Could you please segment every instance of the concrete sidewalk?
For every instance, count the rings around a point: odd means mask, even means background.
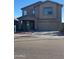
[[[50,31],[46,32],[30,32],[18,33],[14,35],[16,37],[14,38],[21,37],[30,37],[32,38],[43,39],[41,38],[46,39],[64,39],[64,38],[63,34],[62,36],[60,32],[56,31]]]

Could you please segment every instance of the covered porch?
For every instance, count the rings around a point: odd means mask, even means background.
[[[21,23],[21,31],[34,31],[35,29],[35,21],[33,20],[22,20],[20,21]]]
[[[37,18],[36,20],[35,16],[31,16],[25,15],[27,16],[23,16],[18,18],[20,21],[20,30],[25,32],[26,31],[35,31],[37,28]]]

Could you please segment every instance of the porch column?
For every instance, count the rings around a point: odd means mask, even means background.
[[[22,23],[22,31],[23,31],[27,30],[25,29],[26,25],[25,27],[26,24],[26,21],[23,20]]]
[[[35,30],[38,30],[37,26],[38,26],[37,20],[35,20]]]
[[[14,25],[14,32],[16,32],[16,25]]]

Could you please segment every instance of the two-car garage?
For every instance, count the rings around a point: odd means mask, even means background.
[[[58,22],[56,22],[52,20],[39,20],[38,23],[38,30],[48,30],[46,31],[51,30],[56,30],[54,31],[58,30],[59,25]]]

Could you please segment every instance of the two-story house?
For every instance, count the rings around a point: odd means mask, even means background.
[[[50,0],[45,0],[47,1],[40,1],[28,6],[24,7],[20,10],[22,10],[22,16],[17,19],[19,19],[21,23],[21,27],[23,31],[32,30],[43,30],[41,31],[55,30],[53,31],[59,30],[61,23],[61,18],[62,18],[61,14],[63,14],[61,12],[62,8],[62,4],[60,4],[56,2],[54,2]]]

